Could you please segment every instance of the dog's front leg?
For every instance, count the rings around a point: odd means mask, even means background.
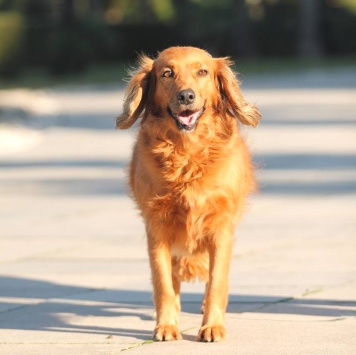
[[[175,293],[172,281],[172,269],[170,248],[168,244],[162,241],[158,242],[148,235],[148,244],[149,254],[152,276],[152,280],[154,291],[154,300],[157,316],[157,321],[153,336],[153,340],[160,341],[177,340],[182,338],[177,326],[177,321],[178,317],[176,304]]]
[[[200,328],[197,339],[198,341],[209,342],[220,341],[226,339],[226,331],[224,325],[225,314],[228,298],[228,277],[231,255],[233,239],[233,234],[230,232],[223,233],[215,237],[209,251],[209,280],[204,301],[204,314],[201,328]]]

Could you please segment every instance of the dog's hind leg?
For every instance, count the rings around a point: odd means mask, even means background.
[[[208,281],[205,285],[205,291],[204,296],[201,307],[201,313],[203,314],[205,313],[206,301],[207,295],[208,285]]]

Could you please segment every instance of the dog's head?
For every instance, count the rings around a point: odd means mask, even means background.
[[[245,101],[240,91],[238,82],[231,68],[232,62],[225,58],[214,58],[204,50],[192,47],[172,47],[162,51],[155,60],[141,56],[138,69],[133,73],[126,92],[123,113],[117,119],[117,128],[127,129],[143,114],[144,119],[149,114],[164,119],[175,121],[178,130],[191,133],[196,127],[201,116],[214,112],[222,112],[235,117],[244,124],[256,126],[261,116],[257,108]]]

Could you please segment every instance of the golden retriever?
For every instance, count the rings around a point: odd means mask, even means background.
[[[234,227],[244,209],[245,197],[256,187],[249,153],[239,131],[238,121],[256,127],[260,118],[259,109],[245,101],[240,91],[238,82],[230,67],[232,63],[226,58],[214,58],[204,50],[192,47],[171,47],[161,52],[155,60],[141,55],[139,66],[129,81],[124,102],[123,112],[117,119],[117,128],[124,129],[131,127],[137,119],[141,118],[139,131],[130,166],[130,185],[133,196],[142,214],[146,228],[157,321],[153,336],[156,341],[178,340],[182,338],[177,326],[180,307],[180,283],[198,278],[207,283],[202,307],[203,317],[197,340],[207,342],[219,341],[225,339],[224,317],[228,300],[228,274],[234,236]]]

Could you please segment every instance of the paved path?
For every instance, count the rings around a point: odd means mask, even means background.
[[[180,323],[184,341],[153,344],[150,340],[154,325],[150,280],[143,225],[125,190],[125,170],[135,133],[114,131],[114,118],[121,108],[122,91],[119,87],[91,88],[70,88],[52,91],[30,92],[19,91],[0,93],[2,112],[0,127],[0,354],[117,354],[125,349],[127,354],[321,354],[350,355],[356,352],[356,76],[354,72],[314,72],[298,75],[244,79],[245,95],[260,106],[264,117],[258,129],[245,129],[258,170],[260,192],[251,198],[249,211],[237,230],[230,279],[230,300],[226,322],[230,338],[225,343],[203,344],[194,342],[201,320],[199,310],[203,289],[203,284],[184,284],[183,289],[183,308]],[[7,120],[11,115],[19,118],[16,126]]]

